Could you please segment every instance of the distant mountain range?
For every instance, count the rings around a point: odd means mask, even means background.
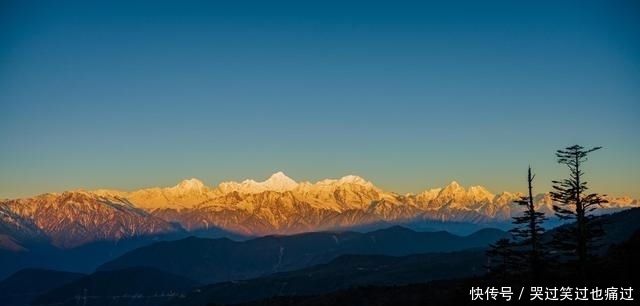
[[[271,274],[308,268],[329,263],[346,254],[361,254],[361,258],[354,255],[354,261],[340,261],[331,265],[332,269],[344,269],[344,273],[353,273],[355,266],[369,262],[368,255],[374,255],[369,266],[391,263],[393,273],[408,269],[411,263],[423,262],[427,265],[438,265],[452,255],[441,255],[408,257],[399,261],[394,256],[407,256],[415,253],[455,251],[471,248],[476,256],[488,243],[511,235],[503,231],[495,229],[484,229],[467,236],[459,236],[444,232],[418,232],[398,226],[365,233],[351,232],[329,232],[307,233],[285,236],[268,236],[241,241],[235,241],[225,238],[212,239],[192,237],[171,241],[165,241],[138,248],[105,262],[94,272],[88,275],[39,269],[14,270],[10,276],[0,282],[0,299],[3,305],[25,305],[30,302],[46,305],[71,305],[82,304],[88,299],[87,305],[158,305],[184,294],[197,284],[265,277]],[[475,260],[455,269],[440,269],[430,274],[437,278],[455,273],[473,273],[472,268],[483,262],[474,255]],[[414,273],[408,278],[398,279],[394,281],[410,281],[420,276]],[[336,278],[329,274],[322,277],[327,282],[333,282]],[[378,277],[381,273],[375,273],[370,277],[366,277],[363,281]],[[72,250],[67,250],[67,256],[77,258]],[[1,265],[11,264],[0,256]],[[363,271],[363,277],[374,271]],[[28,256],[30,252],[14,253]],[[92,253],[84,257],[94,257]],[[297,278],[295,272],[291,277]]]
[[[0,201],[0,249],[23,251],[35,242],[44,242],[60,248],[71,248],[96,241],[116,241],[133,237],[178,233],[220,231],[251,236],[274,234],[291,234],[304,232],[354,228],[375,224],[398,224],[434,220],[445,222],[461,222],[482,223],[507,220],[522,211],[512,202],[522,194],[505,192],[495,195],[480,185],[464,188],[454,181],[442,188],[431,189],[417,194],[402,195],[382,190],[363,178],[351,175],[336,179],[327,179],[312,183],[306,182],[298,183],[279,171],[263,182],[248,180],[240,182],[225,182],[214,188],[209,188],[197,179],[184,180],[175,186],[166,188],[151,188],[130,192],[112,190],[70,191],[59,194],[50,193],[29,198]],[[603,211],[639,206],[638,199],[625,198],[610,198]],[[534,198],[540,210],[551,214],[552,202],[548,194],[539,194]]]
[[[0,283],[0,289],[12,290],[19,295],[6,305],[74,305],[78,304],[97,305],[161,305],[172,300],[180,305],[187,301],[184,297],[192,294],[193,286],[219,282],[227,282],[217,286],[197,290],[218,296],[227,295],[226,302],[237,302],[255,298],[272,296],[274,290],[283,289],[282,294],[300,289],[300,293],[323,293],[357,284],[381,283],[390,284],[407,283],[452,276],[482,274],[483,250],[489,243],[511,235],[498,229],[484,229],[468,236],[459,236],[444,232],[418,232],[398,226],[389,228],[366,233],[348,232],[335,232],[307,233],[288,236],[268,236],[242,241],[234,241],[226,238],[212,239],[191,237],[174,241],[160,242],[133,250],[111,261],[105,263],[90,275],[74,274],[65,275],[55,271],[28,269],[16,272]],[[38,281],[59,275],[61,279],[48,285]],[[318,286],[307,283],[309,273],[313,274]],[[242,292],[256,287],[256,292]],[[410,255],[427,252],[436,252],[432,254]],[[282,284],[292,282],[286,289]],[[40,288],[32,293],[32,288]]]
[[[97,270],[114,270],[142,266],[152,267],[172,274],[179,275],[204,283],[253,278],[277,272],[294,270],[325,263],[343,254],[371,254],[401,256],[418,253],[453,251],[483,247],[501,238],[510,237],[508,233],[495,229],[484,229],[468,236],[459,236],[444,232],[418,232],[402,227],[397,226],[365,233],[349,232],[328,232],[308,233],[285,236],[267,236],[239,242],[225,238],[213,239],[192,237],[175,241],[160,242],[149,246],[138,248],[100,266]]]

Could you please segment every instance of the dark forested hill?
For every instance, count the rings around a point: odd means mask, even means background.
[[[176,241],[158,243],[132,251],[101,266],[100,270],[120,269],[129,267],[148,266],[203,282],[213,282],[254,278],[278,272],[295,270],[325,263],[343,254],[371,254],[397,256],[433,252],[446,252],[486,246],[490,243],[510,234],[494,229],[485,229],[468,236],[458,236],[445,232],[418,232],[397,226],[386,229],[365,233],[348,232],[336,233],[311,233],[288,236],[269,236],[241,242],[233,241],[225,238],[219,239],[205,239],[193,237]]]

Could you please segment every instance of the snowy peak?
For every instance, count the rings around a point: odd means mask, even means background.
[[[219,185],[217,189],[223,193],[236,192],[247,194],[252,194],[261,193],[267,191],[283,192],[292,190],[299,186],[297,182],[290,178],[280,171],[273,174],[266,180],[261,182],[257,182],[251,179],[246,179],[240,183],[232,181],[224,182]]]
[[[277,172],[272,174],[268,180],[293,180],[288,177],[284,172],[280,171]]]
[[[343,184],[348,184],[346,183],[352,184],[356,184],[366,186],[368,187],[372,186],[372,183],[356,175],[348,175],[343,177],[338,180],[338,183]]]
[[[298,183],[284,174],[284,173],[280,171],[271,175],[268,179],[260,183],[259,183],[265,190],[281,192],[287,191],[295,189],[298,185]]]
[[[460,189],[462,188],[460,184],[457,181],[453,180],[455,181],[451,181],[448,185],[444,187],[444,190],[451,190],[451,191]]]
[[[201,191],[206,187],[203,182],[195,178],[190,178],[192,179],[186,179],[181,182],[178,184],[170,188],[173,191],[180,191],[184,192],[193,191]]]
[[[423,199],[432,199],[436,200],[440,203],[474,204],[482,202],[487,203],[493,202],[496,196],[484,187],[480,186],[472,186],[466,189],[455,181],[453,181],[440,190],[435,198],[429,193],[423,193]]]
[[[347,175],[339,179],[325,179],[317,182],[314,186],[322,186],[326,187],[331,186],[336,187],[341,185],[350,184],[359,185],[365,187],[373,188],[375,186],[371,182],[366,180],[359,176],[355,175]]]
[[[369,190],[377,192],[382,192],[370,182],[357,175],[348,175],[338,179],[325,179],[315,183],[305,182],[299,183],[289,177],[284,173],[280,171],[273,174],[267,179],[261,182],[257,182],[251,179],[247,179],[239,183],[234,181],[223,182],[217,187],[216,191],[222,194],[227,194],[231,192],[237,192],[241,194],[259,194],[268,191],[283,193],[284,192],[319,193],[328,192],[330,193],[339,188],[345,188],[349,190]]]
[[[468,196],[476,200],[485,200],[492,201],[495,197],[495,195],[493,194],[485,188],[481,186],[470,186],[468,190]]]
[[[463,196],[466,191],[463,187],[459,185],[456,181],[453,181],[439,191],[438,197],[441,198],[445,198],[448,200],[450,200],[457,197]]]
[[[234,181],[222,182],[217,188],[217,190],[224,194],[232,192],[246,193],[250,194],[263,192],[265,190],[261,184],[251,179],[247,179],[239,183]]]

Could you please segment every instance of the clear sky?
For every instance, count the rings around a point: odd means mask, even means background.
[[[537,175],[536,192],[548,192],[551,180],[563,178],[568,170],[555,162],[554,150],[575,144],[605,147],[591,155],[585,170],[593,192],[640,197],[640,4],[636,1],[458,1],[428,2],[262,1],[132,1],[3,1],[0,5],[0,197],[12,198],[79,188],[111,188],[129,190],[151,186],[171,186],[185,178],[196,177],[212,187],[225,180],[263,179],[280,170],[300,182],[357,174],[392,192],[418,192],[456,180],[463,185],[483,185],[494,191],[525,191],[527,165],[531,164]]]

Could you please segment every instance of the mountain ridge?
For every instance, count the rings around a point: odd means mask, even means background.
[[[0,201],[0,249],[25,250],[24,241],[40,239],[62,248],[75,247],[92,241],[109,240],[116,241],[123,238],[162,233],[205,231],[214,228],[249,236],[259,236],[273,234],[290,234],[346,228],[379,223],[393,224],[433,220],[467,222],[479,224],[494,221],[505,221],[521,212],[521,208],[512,203],[523,194],[506,192],[495,194],[481,186],[464,187],[455,180],[443,187],[428,189],[420,193],[403,195],[386,191],[357,175],[348,175],[338,179],[323,179],[315,183],[295,181],[282,172],[276,172],[264,181],[245,180],[241,182],[223,182],[213,189],[195,178],[186,179],[171,187],[154,187],[131,191],[123,191],[100,189],[92,191],[81,190],[42,194],[35,197]],[[638,199],[609,197],[610,203],[604,206],[604,211],[615,210],[639,206]],[[553,202],[548,194],[537,194],[534,200],[539,210],[553,216]]]

